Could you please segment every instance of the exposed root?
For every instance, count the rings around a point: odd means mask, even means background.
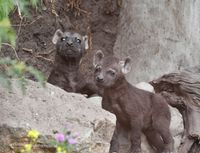
[[[37,18],[30,23],[25,24],[13,25],[12,26],[14,27],[18,27],[31,25],[41,18],[43,18],[43,16],[38,16]]]
[[[16,6],[17,6],[18,14],[21,20],[23,19],[21,12],[21,9],[20,9],[18,0],[15,0]]]
[[[49,62],[53,63],[55,62],[51,59],[44,57],[40,55],[37,55],[34,57],[39,58],[45,60]]]
[[[40,53],[34,54],[34,53],[33,49],[23,48],[22,49],[22,50],[31,54],[36,58],[39,58],[49,62],[53,63],[55,62],[51,59],[47,58],[41,55],[48,55],[52,53],[53,53],[54,50],[53,49],[51,50],[47,53]]]
[[[84,10],[80,8],[81,2],[81,0],[68,0],[67,2],[67,6],[69,10],[73,10],[75,15],[76,16],[80,16],[82,12],[83,13],[87,15],[90,15],[90,13],[85,10]]]
[[[44,56],[52,54],[54,51],[54,49],[51,49],[49,52],[45,53],[38,53],[38,55],[44,55]]]
[[[33,50],[31,49],[26,48],[22,48],[23,51],[33,54]]]
[[[51,0],[51,11],[57,18],[59,16],[56,11],[55,4],[55,0]]]
[[[21,30],[22,25],[21,27],[23,21],[23,17],[20,21],[20,23],[17,34],[17,37],[19,37]]]

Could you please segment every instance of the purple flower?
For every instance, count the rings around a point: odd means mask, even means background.
[[[59,133],[55,135],[56,140],[59,142],[64,142],[65,140],[65,138],[64,134],[60,133]]]
[[[77,142],[74,138],[70,137],[68,138],[67,139],[69,144],[73,144],[72,145],[77,143]]]

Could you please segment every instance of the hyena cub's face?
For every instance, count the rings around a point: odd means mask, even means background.
[[[80,58],[84,55],[85,51],[85,49],[88,49],[88,38],[87,36],[83,36],[78,33],[72,31],[66,32],[62,32],[59,28],[55,33],[52,40],[53,43],[56,44],[57,52],[60,55],[66,58],[74,58],[78,57]]]
[[[102,51],[97,51],[95,55],[93,60],[93,64],[95,68],[94,74],[94,78],[97,85],[97,86],[106,88],[111,87],[117,83],[120,79],[120,78],[124,77],[124,75],[130,71],[130,61],[131,61],[129,57],[124,60],[125,61],[120,61],[116,58],[112,56],[104,57],[104,55]]]

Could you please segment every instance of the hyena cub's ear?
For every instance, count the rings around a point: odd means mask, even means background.
[[[127,58],[126,57],[124,61],[120,61],[119,63],[121,67],[121,70],[123,74],[128,74],[126,73],[130,72],[131,68],[131,59],[132,58],[128,57]]]
[[[56,44],[61,37],[63,36],[63,33],[59,28],[55,33],[52,39],[53,44]]]
[[[102,60],[104,56],[103,52],[100,50],[98,50],[94,56],[93,61],[93,66],[95,67],[102,62]]]
[[[84,37],[83,35],[83,40],[85,48],[86,51],[89,47],[88,38],[88,37],[86,34]]]

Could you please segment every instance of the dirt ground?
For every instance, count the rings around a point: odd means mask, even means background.
[[[11,20],[13,26],[16,31],[17,36],[17,40],[16,53],[11,47],[4,44],[2,48],[0,53],[0,57],[5,57],[9,56],[13,58],[18,58],[26,63],[35,67],[42,71],[47,78],[52,68],[55,54],[55,47],[51,41],[54,32],[58,29],[66,30],[72,27],[82,34],[86,34],[89,35],[90,41],[90,48],[84,58],[81,64],[81,69],[85,76],[91,77],[92,63],[92,57],[95,51],[95,50],[99,49],[103,50],[105,54],[113,54],[113,46],[116,39],[117,27],[118,19],[119,15],[120,7],[117,0],[73,0],[44,0],[44,4],[43,9],[30,9],[29,11],[31,18],[20,18],[16,9],[10,15]]]

